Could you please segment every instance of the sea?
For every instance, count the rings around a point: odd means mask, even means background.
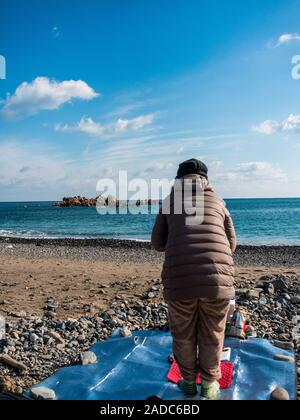
[[[140,240],[150,240],[151,233],[159,207],[151,209],[153,214],[134,214],[122,212],[118,214],[98,214],[96,208],[72,208],[54,207],[52,202],[14,202],[9,203],[1,202],[0,207],[0,237],[37,238],[110,238]],[[287,198],[283,199],[229,199],[225,201],[232,215],[237,233],[239,244],[246,245],[300,245],[300,198]],[[146,213],[144,208],[142,213]]]

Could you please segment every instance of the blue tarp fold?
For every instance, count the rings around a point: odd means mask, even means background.
[[[177,400],[186,399],[179,390],[177,386],[168,382],[166,378],[170,368],[168,357],[172,352],[172,339],[169,333],[153,331],[135,332],[133,337],[127,338],[120,338],[117,332],[109,341],[96,344],[91,350],[97,355],[98,361],[95,365],[67,367],[59,371],[40,385],[54,390],[58,400],[143,400],[155,395],[164,400]],[[252,339],[245,341],[233,339],[227,339],[226,346],[232,348],[231,361],[236,365],[231,389],[222,391],[222,400],[269,400],[273,390],[278,387],[285,388],[289,393],[291,399],[295,399],[296,391],[296,368],[294,363],[273,360],[275,355],[282,355],[294,357],[293,351],[276,348],[269,341],[261,339]]]

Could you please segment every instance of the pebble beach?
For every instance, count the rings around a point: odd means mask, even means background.
[[[0,240],[0,313],[6,320],[6,335],[1,344],[0,373],[0,389],[20,393],[54,373],[59,368],[80,362],[82,354],[98,341],[107,339],[118,326],[131,330],[150,329],[168,329],[167,306],[164,302],[160,277],[163,256],[152,250],[148,242],[101,239],[70,239],[44,240],[4,238]],[[300,367],[300,342],[292,333],[294,327],[293,320],[300,315],[300,247],[267,247],[243,246],[238,248],[235,258],[236,264],[236,293],[238,306],[245,310],[259,337],[290,343],[294,346],[297,358],[298,374]],[[17,367],[11,367],[6,358],[17,363]],[[298,397],[300,397],[300,386],[298,386]]]

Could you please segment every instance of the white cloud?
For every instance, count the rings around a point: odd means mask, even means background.
[[[287,132],[295,131],[299,131],[300,127],[300,115],[297,115],[291,114],[289,117],[282,122],[282,131]]]
[[[221,195],[226,198],[249,197],[257,198],[258,197],[281,197],[296,194],[290,190],[292,190],[287,176],[283,170],[278,165],[265,161],[255,161],[251,162],[243,162],[228,170],[223,167],[212,172],[210,177],[212,184]]]
[[[95,187],[98,179],[110,177],[118,180],[118,170],[128,170],[129,179],[141,177],[148,181],[152,178],[164,178],[173,179],[176,174],[177,167],[181,160],[178,155],[170,156],[170,150],[161,150],[157,147],[158,151],[151,154],[145,151],[150,140],[139,138],[120,140],[104,143],[92,142],[91,146],[79,153],[65,153],[61,147],[50,146],[38,140],[5,138],[0,139],[0,192],[1,200],[42,200],[59,199],[67,195],[75,195],[79,194],[92,197],[96,195]],[[204,161],[209,165],[209,176],[216,191],[225,197],[266,197],[295,196],[299,190],[287,177],[281,168],[275,164],[264,161],[243,162],[232,168],[226,169],[225,163],[205,157]]]
[[[149,174],[151,173],[155,173],[159,174],[161,172],[169,171],[174,169],[174,164],[171,162],[157,162],[152,165],[148,166],[144,171],[144,172]]]
[[[24,186],[33,188],[46,188],[52,185],[55,185],[66,177],[66,172],[64,162],[55,152],[40,144],[31,142],[24,144],[19,141],[6,141],[0,144],[0,186],[13,186],[11,187]]]
[[[8,95],[6,100],[1,103],[5,104],[0,112],[5,116],[11,118],[29,116],[37,114],[41,111],[46,110],[57,110],[63,105],[70,102],[74,99],[89,101],[99,96],[86,82],[79,80],[76,81],[72,80],[60,82],[44,77],[38,77],[30,83],[24,82],[18,87],[13,95]]]
[[[155,118],[155,114],[147,114],[149,115],[144,115],[131,119],[119,119],[114,123],[106,125],[96,122],[92,119],[87,117],[83,117],[77,124],[73,125],[63,125],[59,124],[55,126],[55,131],[66,132],[78,132],[86,134],[92,137],[96,137],[109,136],[114,135],[121,134],[132,131],[138,131],[151,124],[152,124]]]
[[[268,162],[262,161],[257,162],[252,162],[242,163],[236,166],[232,173],[246,180],[253,180],[253,179],[257,180],[261,180],[263,181],[280,179],[284,178],[284,174],[281,169],[273,165]]]
[[[300,115],[298,115],[290,114],[286,119],[281,122],[280,122],[273,120],[267,120],[256,126],[252,126],[252,130],[261,134],[270,135],[276,133],[289,133],[298,132],[300,129]]]
[[[230,169],[221,168],[210,176],[212,184],[223,197],[230,198],[248,197],[253,198],[259,197],[263,198],[296,196],[297,192],[294,185],[291,185],[290,178],[279,165],[265,161],[253,161],[240,163]]]
[[[287,44],[296,41],[300,41],[300,34],[296,33],[285,33],[280,36],[274,46],[276,48],[277,48],[285,44]]]
[[[263,134],[270,135],[278,131],[278,129],[280,126],[280,125],[277,121],[271,120],[266,120],[258,125],[252,127],[253,131]]]

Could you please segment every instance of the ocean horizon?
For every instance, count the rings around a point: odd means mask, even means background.
[[[152,210],[154,214],[135,214],[99,215],[94,207],[90,208],[76,207],[67,208],[61,207],[53,207],[54,201],[21,201],[19,202],[0,202],[0,237],[9,237],[35,239],[50,238],[109,238],[139,240],[150,240],[151,232],[159,206],[154,206]],[[233,218],[238,238],[239,244],[244,245],[300,245],[300,198],[235,198],[225,200]]]

